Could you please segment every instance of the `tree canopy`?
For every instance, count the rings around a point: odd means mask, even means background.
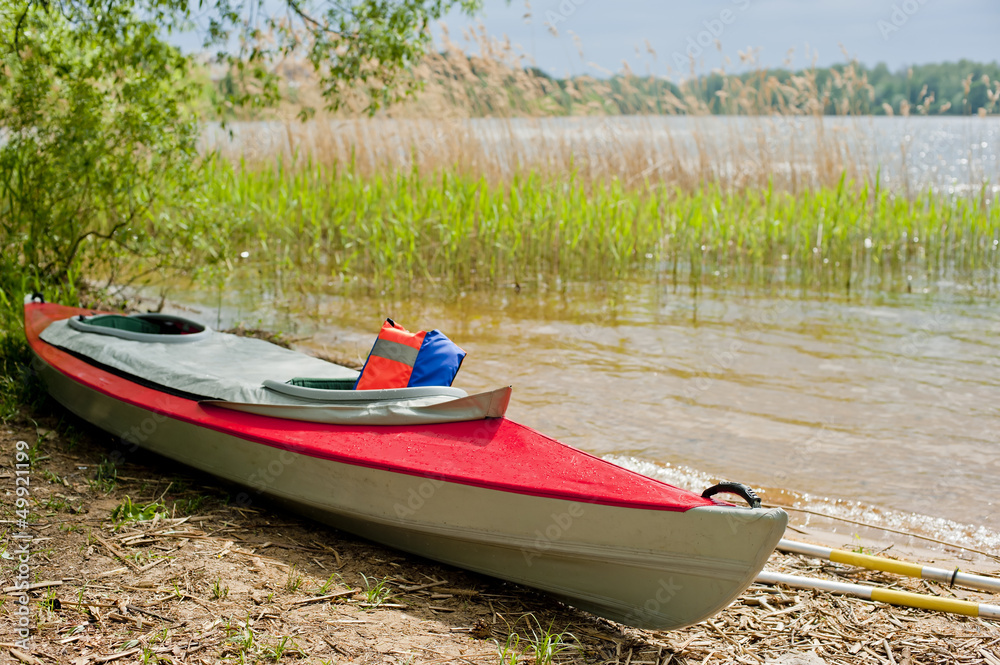
[[[72,281],[87,261],[105,259],[120,252],[163,253],[163,244],[191,219],[153,226],[147,216],[155,201],[172,191],[182,191],[195,174],[199,128],[190,103],[196,91],[188,72],[193,61],[168,42],[171,33],[200,30],[216,60],[237,70],[240,83],[225,102],[238,105],[265,105],[281,95],[269,65],[293,51],[305,52],[320,75],[327,104],[336,109],[346,85],[367,92],[369,113],[410,93],[416,82],[401,73],[422,56],[430,40],[428,24],[455,6],[472,13],[479,0],[273,0],[7,0],[0,9],[0,261],[0,274],[7,292],[26,289],[26,281]],[[186,242],[197,242],[197,234],[186,233]]]

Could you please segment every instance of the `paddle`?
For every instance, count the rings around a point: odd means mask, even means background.
[[[809,578],[766,571],[762,571],[756,578],[757,583],[771,585],[783,585],[800,589],[821,590],[895,605],[941,611],[991,619],[1000,619],[1000,606],[990,605],[955,599],[938,597],[857,584]]]
[[[790,540],[782,539],[777,546],[777,550],[828,560],[832,562],[850,565],[912,577],[931,580],[951,584],[955,584],[996,593],[1000,593],[1000,579],[959,572],[957,568],[951,571],[902,561],[813,545]]]

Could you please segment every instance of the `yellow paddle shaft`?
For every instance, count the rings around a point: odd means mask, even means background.
[[[1000,579],[960,572],[956,569],[949,570],[902,561],[813,545],[789,540],[781,539],[777,546],[779,550],[828,560],[834,562],[906,576],[964,586],[996,593],[1000,593]]]
[[[955,599],[938,597],[869,586],[762,571],[756,578],[757,583],[773,585],[784,585],[794,588],[827,591],[895,605],[925,609],[1000,620],[1000,606],[990,605]]]

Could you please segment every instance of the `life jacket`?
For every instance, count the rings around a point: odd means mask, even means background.
[[[386,319],[368,357],[354,389],[361,390],[426,386],[451,386],[466,353],[438,330],[410,333],[390,319]]]

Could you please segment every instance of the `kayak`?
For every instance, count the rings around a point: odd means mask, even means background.
[[[505,417],[510,387],[473,396],[453,387],[351,390],[356,371],[258,340],[240,338],[170,315],[145,315],[127,323],[137,330],[95,330],[123,319],[43,301],[38,297],[25,303],[25,332],[41,379],[54,399],[77,416],[135,445],[247,488],[236,500],[246,505],[266,497],[323,523],[403,551],[544,591],[581,610],[643,629],[670,630],[697,623],[723,610],[753,582],[785,531],[788,516],[779,509],[764,509],[752,491],[735,482],[716,486],[699,495],[634,472],[557,441]],[[717,493],[741,494],[749,505],[734,505],[717,499]]]

